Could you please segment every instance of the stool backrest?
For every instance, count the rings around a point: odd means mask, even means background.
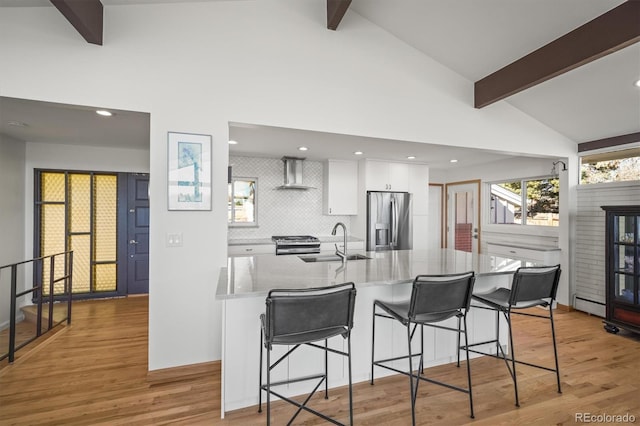
[[[354,283],[351,282],[328,287],[290,290],[284,289],[275,289],[270,291],[266,299],[265,332],[266,344],[278,337],[287,336],[325,330],[335,330],[334,335],[342,334],[346,337],[352,328],[356,292]]]
[[[435,275],[419,275],[414,279],[408,315],[413,320],[417,316],[422,314],[450,312],[469,308],[476,274],[472,271],[461,274]]]
[[[551,301],[555,300],[561,272],[559,264],[554,266],[532,267],[521,267],[515,272],[512,283],[510,300],[509,303],[515,305],[520,302],[540,300],[544,300]]]

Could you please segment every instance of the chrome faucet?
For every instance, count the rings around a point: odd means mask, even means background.
[[[343,228],[343,238],[344,236],[343,245],[343,251],[340,251],[337,242],[335,245],[336,250],[335,254],[341,258],[343,264],[345,264],[347,260],[347,231],[346,226],[341,222],[337,222],[332,231],[331,235],[336,235],[337,228],[340,226]]]

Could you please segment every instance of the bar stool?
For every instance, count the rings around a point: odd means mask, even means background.
[[[516,371],[516,363],[522,364],[556,373],[558,393],[561,393],[561,386],[553,314],[553,304],[555,300],[561,271],[560,265],[540,267],[521,267],[514,273],[511,289],[500,288],[485,294],[478,294],[473,296],[474,301],[481,302],[484,306],[471,305],[475,307],[496,311],[496,339],[471,344],[466,347],[471,352],[503,359],[513,380],[515,393],[515,405],[519,407],[519,402]],[[515,356],[511,318],[511,314],[515,314],[543,318],[550,321],[555,362],[555,369],[522,361],[516,360]],[[499,313],[503,314],[506,320],[509,332],[510,358],[506,355],[499,342]],[[474,346],[482,345],[496,342],[496,354],[484,352],[468,348]],[[548,308],[548,316],[535,314],[530,312],[518,312],[518,310],[524,309],[538,307]]]
[[[375,300],[373,308],[371,384],[374,385],[374,365],[408,376],[410,384],[412,422],[415,426],[415,404],[420,380],[425,381],[469,394],[470,417],[474,419],[469,354],[466,350],[468,389],[462,388],[428,378],[423,375],[424,353],[424,326],[456,332],[458,353],[457,366],[460,367],[460,334],[464,334],[465,346],[468,346],[466,317],[469,309],[475,278],[474,271],[460,274],[436,275],[418,275],[413,282],[410,300],[398,303],[393,303]],[[375,326],[377,317],[398,321],[406,328],[408,351],[407,355],[379,360],[375,360]],[[412,353],[411,343],[418,325],[420,326],[420,352],[416,354]],[[406,359],[410,362],[408,372],[398,369],[386,364],[390,362]],[[437,324],[454,317],[457,317],[457,328]],[[413,357],[420,357],[417,374],[413,372]],[[464,322],[464,329],[460,326]]]
[[[303,409],[334,424],[343,424],[306,405],[324,382],[325,399],[328,399],[328,385],[327,380],[329,352],[348,357],[349,403],[349,424],[353,424],[351,356],[351,342],[350,337],[353,324],[354,305],[356,292],[354,283],[350,282],[322,288],[298,289],[275,289],[270,291],[266,299],[266,312],[260,316],[261,324],[259,396],[259,412],[262,412],[262,391],[266,392],[267,416],[267,425],[270,425],[271,418],[270,405],[272,394],[289,403],[299,407],[287,424],[291,424]],[[324,350],[324,372],[316,375],[289,379],[271,383],[271,371],[302,345]],[[317,380],[315,387],[301,404],[273,389],[273,387],[308,380]],[[328,339],[340,335],[347,341],[347,352],[341,351],[328,347]],[[294,346],[272,364],[271,354],[274,345]],[[266,384],[263,383],[263,349],[266,349]],[[323,346],[313,342],[324,341]]]

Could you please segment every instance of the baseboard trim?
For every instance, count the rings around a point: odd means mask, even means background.
[[[572,306],[558,303],[556,305],[556,309],[560,311],[569,312],[571,312],[575,310],[576,309]]]
[[[147,381],[153,384],[155,383],[168,382],[185,379],[191,376],[200,376],[204,374],[213,374],[213,372],[217,370],[219,371],[221,367],[221,360],[175,367],[148,371],[147,376]]]

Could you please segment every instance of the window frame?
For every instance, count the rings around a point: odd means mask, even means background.
[[[586,186],[627,182],[631,183],[638,182],[638,180],[627,179],[625,180],[609,180],[601,182],[583,182],[582,176],[583,168],[583,159],[591,157],[603,157],[601,161],[623,160],[640,156],[640,143],[633,143],[610,147],[580,152],[578,158],[578,167],[579,171],[578,182],[578,186]],[[629,154],[639,154],[637,155],[627,155]],[[588,160],[587,163],[591,163]]]
[[[254,182],[254,197],[253,195],[254,205],[253,209],[254,211],[254,222],[235,222],[235,209],[230,206],[227,207],[230,208],[231,207],[231,218],[228,217],[228,227],[237,228],[258,227],[258,203],[259,183],[259,179],[256,177],[236,176],[232,176],[228,184],[228,193],[231,187],[231,196],[233,197],[235,192],[234,185],[236,181],[250,181]]]
[[[507,178],[485,182],[484,186],[486,205],[487,207],[483,209],[485,231],[505,233],[522,234],[528,234],[544,236],[557,236],[561,226],[559,216],[558,218],[558,226],[551,226],[526,224],[526,213],[524,214],[525,218],[524,223],[520,224],[515,223],[511,224],[491,223],[492,212],[491,211],[491,186],[495,184],[520,181],[523,189],[521,196],[521,202],[526,206],[526,182],[549,179],[560,179],[558,175],[549,174],[538,176]],[[560,215],[560,187],[558,193],[559,198],[558,203],[558,216]]]

